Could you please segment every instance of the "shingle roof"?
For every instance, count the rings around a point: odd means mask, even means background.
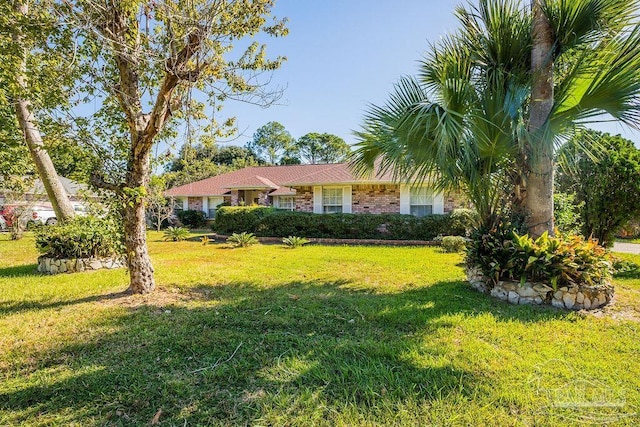
[[[250,176],[233,183],[226,186],[226,188],[233,189],[256,189],[267,188],[276,189],[280,187],[269,179],[259,176]]]
[[[219,196],[228,194],[230,189],[265,188],[274,188],[273,195],[284,194],[279,190],[283,187],[291,187],[313,185],[366,183],[388,183],[393,182],[391,174],[380,174],[367,178],[357,178],[351,171],[347,163],[332,164],[295,165],[250,167],[169,189],[165,194],[169,196]],[[292,194],[295,192],[288,192],[285,194]]]

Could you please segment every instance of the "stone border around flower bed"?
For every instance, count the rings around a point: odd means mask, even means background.
[[[38,271],[42,273],[49,274],[69,273],[105,269],[112,269],[125,267],[125,260],[114,258],[85,258],[59,259],[42,256],[38,258]]]
[[[474,289],[513,304],[542,304],[551,305],[557,308],[576,310],[593,310],[601,307],[611,302],[614,292],[614,287],[610,284],[598,286],[576,285],[561,287],[555,290],[547,284],[526,282],[522,285],[518,282],[510,281],[500,281],[493,287],[487,284],[484,275],[476,268],[468,268],[466,272],[468,281]]]

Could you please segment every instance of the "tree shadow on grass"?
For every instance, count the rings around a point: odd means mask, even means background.
[[[412,402],[431,402],[454,394],[471,400],[481,372],[467,372],[453,364],[444,350],[425,338],[445,328],[454,328],[448,315],[492,313],[496,318],[532,322],[542,322],[565,315],[557,311],[505,305],[473,291],[462,281],[449,281],[395,293],[383,293],[352,289],[349,282],[293,282],[269,289],[257,283],[238,283],[216,286],[204,285],[190,289],[189,299],[162,305],[146,304],[91,319],[85,327],[94,332],[70,344],[50,347],[24,361],[17,361],[0,392],[0,423],[16,424],[34,422],[37,416],[42,423],[146,424],[162,408],[161,420],[171,425],[252,424],[302,424],[316,418],[330,424],[346,412],[392,419],[397,408]],[[427,353],[430,357],[419,363],[410,355]],[[84,298],[68,304],[92,301]]]
[[[0,268],[0,277],[5,277],[9,278],[14,277],[40,276],[43,275],[37,271],[37,264],[28,264],[24,265],[8,267]]]
[[[92,302],[100,302],[113,301],[131,296],[130,291],[124,291],[98,295],[93,295],[72,300],[40,301],[33,300],[7,301],[0,301],[0,316],[13,314],[25,311],[34,310],[34,311],[52,309]]]

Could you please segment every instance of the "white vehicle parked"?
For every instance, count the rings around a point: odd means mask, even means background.
[[[34,206],[31,219],[29,220],[46,225],[54,225],[58,223],[55,213],[52,208],[50,204],[43,204]],[[81,204],[75,203],[73,206],[76,215],[81,216],[86,216],[86,211],[85,206]]]

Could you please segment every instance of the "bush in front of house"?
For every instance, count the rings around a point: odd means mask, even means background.
[[[60,259],[103,257],[112,257],[121,256],[124,252],[123,234],[121,226],[112,220],[88,216],[86,217],[77,217],[70,221],[49,226],[39,227],[35,232],[36,247],[41,254],[46,257]]]
[[[185,210],[177,212],[178,219],[180,220],[181,224],[189,228],[202,228],[206,226],[206,215],[203,211],[193,210]]]
[[[261,236],[277,237],[302,236],[317,238],[376,239],[395,240],[430,240],[439,235],[464,235],[465,229],[454,223],[450,215],[432,215],[424,217],[415,217],[410,215],[390,214],[375,215],[371,214],[332,214],[320,215],[311,213],[276,210],[264,207],[224,207],[219,209],[214,225],[214,231],[223,234],[249,232]]]
[[[216,217],[213,226],[214,231],[221,234],[226,234],[246,232],[255,233],[256,227],[261,218],[275,211],[273,208],[261,206],[221,206],[216,212]]]
[[[451,219],[451,227],[452,235],[458,236],[461,235],[470,235],[480,222],[479,216],[477,212],[471,209],[461,208],[453,210],[450,215]]]

